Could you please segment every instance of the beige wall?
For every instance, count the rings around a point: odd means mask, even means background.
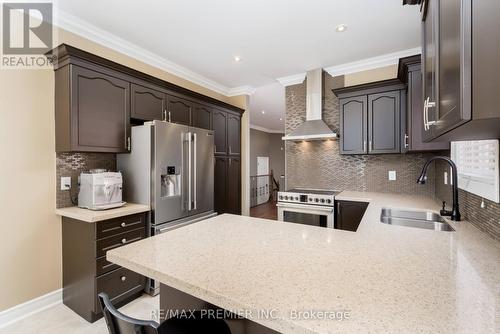
[[[374,69],[353,73],[347,74],[345,76],[345,87],[377,81],[389,79],[396,78],[398,66],[396,65],[389,65],[391,66],[382,67]]]
[[[54,75],[52,70],[0,70],[0,149],[3,157],[0,167],[1,182],[0,191],[0,207],[2,214],[0,225],[0,311],[55,290],[61,288],[62,275],[61,260],[61,219],[54,214],[55,204],[54,100]],[[59,31],[57,39],[59,43],[64,42],[184,87],[240,107],[246,110],[248,101],[247,96],[227,97],[168,73],[64,31]],[[245,121],[244,115],[243,126],[248,126]],[[243,163],[246,154],[243,150]]]

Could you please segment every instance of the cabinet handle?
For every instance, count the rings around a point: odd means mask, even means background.
[[[126,223],[124,222],[122,222],[121,225],[121,227],[126,227]]]
[[[229,146],[229,154],[233,153],[231,151],[231,146]]]
[[[424,130],[427,131],[430,129],[430,125],[432,125],[436,123],[436,121],[429,121],[428,114],[429,108],[433,108],[436,107],[436,102],[431,102],[429,97],[428,96],[424,103],[424,116],[423,114],[424,120]]]
[[[341,211],[341,207],[340,202],[337,202],[337,212],[339,215]]]
[[[215,144],[214,146],[214,153],[218,152],[217,151],[217,148]]]
[[[168,122],[171,122],[171,113],[172,112],[168,111]]]
[[[125,277],[127,276],[121,276],[121,278],[120,278],[122,282],[125,282],[127,278]]]
[[[409,147],[409,143],[408,141],[409,137],[408,134],[405,134],[404,139],[404,147],[407,148]]]
[[[366,153],[366,140],[364,140],[363,143],[363,152]]]
[[[129,136],[127,139],[127,150],[130,151],[131,149],[131,139]]]
[[[121,240],[122,244],[125,244],[127,242],[126,238],[124,238]]]
[[[167,120],[167,111],[168,110],[164,109],[163,114],[163,121],[166,122]]]
[[[427,106],[429,99],[430,98],[428,98],[424,100],[423,113],[423,120],[424,130],[427,131],[428,131],[427,124]]]
[[[369,140],[369,151],[370,153],[373,149],[372,140]]]

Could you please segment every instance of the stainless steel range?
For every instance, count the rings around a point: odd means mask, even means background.
[[[284,192],[278,192],[278,220],[303,224],[330,228],[334,228],[335,220],[335,197],[339,192],[337,191],[314,189],[295,188]]]

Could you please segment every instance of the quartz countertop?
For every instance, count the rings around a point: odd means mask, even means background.
[[[370,202],[357,232],[342,231],[305,225],[225,214],[127,245],[107,252],[107,259],[184,292],[228,310],[249,311],[248,318],[277,331],[287,333],[497,333],[500,329],[500,248],[499,243],[466,222],[450,223],[457,232],[444,232],[383,224],[379,222],[381,207],[389,207],[439,211],[439,203],[431,199],[397,194],[367,193],[344,191],[336,199]],[[271,311],[272,316],[263,316],[258,310]]]
[[[124,206],[117,208],[96,211],[77,207],[76,206],[56,209],[56,214],[61,216],[75,219],[91,223],[134,214],[150,211],[150,207],[146,205],[131,203],[126,203]]]

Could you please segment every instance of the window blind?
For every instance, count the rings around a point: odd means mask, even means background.
[[[479,141],[451,142],[451,158],[456,163],[458,172],[458,187],[462,189],[493,201],[499,203],[500,198],[499,193],[499,140],[483,140]]]

